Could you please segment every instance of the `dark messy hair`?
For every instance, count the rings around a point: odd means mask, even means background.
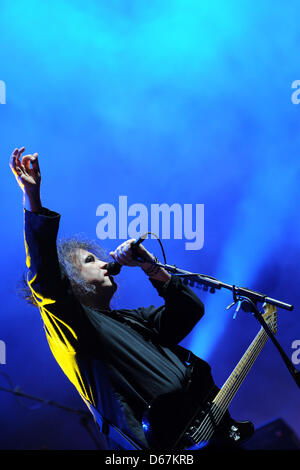
[[[108,252],[104,249],[95,241],[87,238],[82,234],[67,238],[65,237],[58,240],[57,245],[57,250],[59,265],[61,272],[70,280],[74,294],[79,298],[91,293],[95,292],[96,288],[95,286],[86,282],[81,276],[80,271],[75,262],[74,254],[76,249],[82,249],[90,252],[102,260],[109,262],[110,260]],[[22,277],[17,285],[17,292],[19,296],[28,303],[37,307],[37,303],[33,296],[27,281],[27,276],[24,271]]]

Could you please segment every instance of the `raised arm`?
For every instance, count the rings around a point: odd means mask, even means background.
[[[59,225],[60,215],[43,207],[42,206],[40,194],[41,180],[41,174],[38,159],[38,154],[28,155],[21,157],[25,149],[23,146],[21,149],[15,149],[10,158],[10,166],[13,173],[19,186],[23,192],[24,220],[24,233],[26,253],[26,263],[30,273],[30,286],[35,288],[37,293],[45,296],[51,294],[51,286],[58,284],[61,279],[57,255],[56,242],[57,234]]]
[[[81,306],[73,294],[69,280],[60,270],[56,243],[61,215],[42,206],[40,194],[41,176],[37,154],[22,156],[25,148],[15,149],[10,158],[10,167],[23,193],[24,211],[24,237],[26,253],[26,264],[28,269],[27,282],[36,303],[40,310],[46,329],[46,333],[55,341],[63,340],[69,347],[70,341],[76,339],[80,324],[78,316],[82,315]]]

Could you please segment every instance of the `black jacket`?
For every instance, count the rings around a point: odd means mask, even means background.
[[[173,275],[167,283],[151,281],[161,297],[165,299],[165,304],[157,308],[153,306],[146,308],[113,310],[108,312],[96,310],[79,303],[72,290],[69,280],[63,273],[59,265],[56,244],[60,215],[44,207],[38,214],[24,209],[26,261],[28,272],[27,282],[38,304],[50,348],[59,365],[78,391],[100,425],[101,416],[111,422],[142,447],[148,448],[141,425],[141,419],[143,411],[149,402],[158,395],[179,389],[185,386],[187,366],[185,362],[188,351],[178,345],[192,329],[203,315],[204,311],[203,304],[190,288],[185,286],[181,280]]]

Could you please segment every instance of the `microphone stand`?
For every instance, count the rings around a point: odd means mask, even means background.
[[[100,444],[94,435],[90,427],[90,423],[92,420],[92,415],[88,412],[81,410],[74,409],[61,404],[52,400],[48,400],[22,392],[18,386],[13,389],[4,387],[0,387],[0,391],[2,391],[13,394],[17,397],[20,397],[29,399],[39,403],[42,405],[49,405],[63,410],[77,415],[80,417],[80,423],[86,430],[93,441],[97,449],[101,450],[102,448]],[[5,374],[1,373],[1,375],[8,376]]]
[[[262,312],[258,311],[257,303],[267,303],[286,310],[292,311],[295,306],[270,297],[265,294],[254,291],[246,288],[228,284],[220,281],[210,276],[190,272],[180,269],[175,266],[160,263],[156,260],[152,263],[177,276],[183,278],[184,282],[192,286],[197,285],[197,287],[203,286],[204,290],[214,293],[216,289],[224,288],[233,292],[233,303],[226,308],[228,309],[238,303],[238,305],[233,318],[235,318],[240,308],[247,312],[251,312],[264,329],[279,352],[287,368],[299,389],[300,387],[300,371],[296,369],[291,361],[277,340],[262,316]]]

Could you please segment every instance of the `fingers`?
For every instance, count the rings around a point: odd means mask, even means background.
[[[14,174],[16,174],[16,164],[15,164],[17,152],[18,152],[18,149],[15,149],[13,153],[11,154],[9,162],[9,165]]]
[[[14,166],[14,164],[18,150],[19,149],[15,149],[12,153],[10,157],[9,164],[9,165],[12,169]]]
[[[120,245],[115,251],[110,253],[110,254],[116,262],[120,263],[121,264],[125,264],[129,261],[128,258],[128,247],[127,243]]]
[[[10,165],[11,169],[16,169],[17,164],[19,156],[25,149],[23,146],[20,150],[17,148],[15,149],[11,155],[9,162],[9,167]]]
[[[22,158],[22,164],[28,172],[29,169],[30,171],[30,161],[33,169],[35,169],[39,170],[38,158],[38,154],[36,153],[33,155],[27,155]]]
[[[137,252],[140,256],[140,257],[146,261],[146,260],[153,261],[154,257],[142,244],[137,247]]]
[[[22,154],[25,150],[25,147],[21,147],[23,148],[17,149],[15,150],[13,154],[13,166],[15,170],[19,173],[21,172],[18,170],[25,171],[25,168],[20,160],[20,158]]]
[[[25,147],[20,148],[17,152],[16,156],[16,160],[15,160],[17,165],[22,165],[20,161],[20,158],[22,154],[25,150]]]
[[[26,171],[30,170],[30,167],[31,155],[27,155],[22,157],[22,161],[21,163],[25,169]]]
[[[37,170],[39,173],[40,171],[38,159],[38,153],[34,153],[33,155],[27,155],[22,157],[22,160],[20,160],[22,154],[25,150],[25,147],[21,147],[20,149],[16,148],[11,155],[9,162],[9,165],[14,172],[20,174],[21,172],[25,172],[29,170],[30,170],[30,162],[31,164],[33,169]]]
[[[32,164],[33,168],[38,170],[39,171],[40,171],[38,157],[38,153],[34,153],[33,155]]]
[[[23,175],[25,170],[23,166],[21,164],[19,160],[21,153],[26,149],[23,147],[19,150],[16,148],[13,153],[12,153],[10,158],[9,165],[13,173],[17,179]]]
[[[125,264],[130,265],[134,264],[135,266],[136,264],[132,257],[131,246],[135,241],[135,239],[130,239],[118,246],[117,248],[114,252],[110,252],[110,254],[114,260],[120,264]]]

